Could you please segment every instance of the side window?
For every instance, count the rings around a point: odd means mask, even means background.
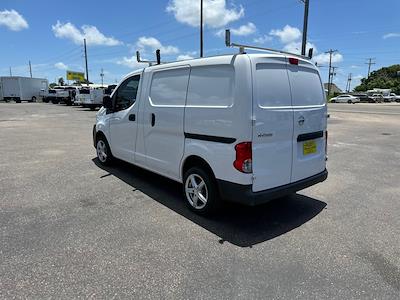
[[[115,97],[115,110],[118,111],[126,109],[135,103],[137,95],[140,78],[140,75],[136,75],[132,77],[131,77],[126,80],[121,84],[116,92]]]
[[[175,105],[185,105],[187,89],[189,77],[189,68],[183,68],[158,71],[153,74],[150,92],[150,99],[152,104],[157,105],[162,105],[166,106]]]
[[[235,81],[235,74],[233,66],[229,65],[218,65],[214,66],[192,67],[188,91],[187,105],[200,106],[218,106],[227,107],[233,104]]]

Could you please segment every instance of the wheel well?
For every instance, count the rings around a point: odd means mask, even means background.
[[[214,172],[210,166],[205,160],[198,156],[193,155],[188,157],[187,157],[184,162],[182,169],[182,179],[187,170],[188,170],[192,167],[196,166],[199,167],[204,168],[204,170],[210,172],[211,175],[215,178]]]
[[[108,143],[107,139],[102,131],[98,131],[96,134],[96,144],[98,140],[100,137],[104,138]]]

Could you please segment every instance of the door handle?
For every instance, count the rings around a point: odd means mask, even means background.
[[[155,115],[153,112],[151,115],[151,126],[154,127],[155,123]]]
[[[135,114],[130,114],[129,117],[129,121],[135,121],[136,119]]]

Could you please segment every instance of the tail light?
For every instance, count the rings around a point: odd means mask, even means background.
[[[235,146],[236,154],[236,159],[233,164],[235,168],[236,169],[241,172],[246,173],[252,173],[252,143],[250,142],[243,142],[241,143],[240,143]]]

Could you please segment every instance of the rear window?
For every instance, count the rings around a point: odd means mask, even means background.
[[[305,66],[300,65],[296,66],[288,65],[288,69],[291,87],[292,95],[293,106],[302,106],[321,105],[325,103],[324,94],[320,78],[318,73],[315,69]]]
[[[260,63],[256,64],[256,72],[254,81],[255,87],[254,92],[254,96],[257,100],[259,107],[266,107],[291,106],[291,100],[290,89],[286,67],[286,62],[282,59],[271,59],[271,62],[267,63]]]
[[[227,107],[233,105],[233,100],[235,81],[235,75],[233,66],[229,65],[218,65],[216,66],[192,67],[190,75],[190,80],[188,90],[187,105],[200,106],[210,106]]]
[[[90,94],[90,90],[88,89],[80,89],[79,92],[81,94]]]

